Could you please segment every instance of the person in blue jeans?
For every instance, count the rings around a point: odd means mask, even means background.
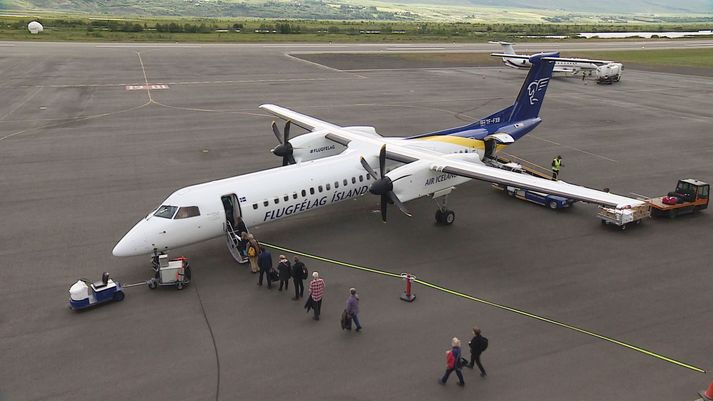
[[[359,332],[361,331],[362,327],[360,324],[358,317],[359,311],[359,297],[357,293],[355,288],[350,288],[350,295],[346,302],[346,309],[348,316],[352,319],[356,326],[356,331]]]
[[[445,373],[441,379],[439,379],[439,384],[445,385],[451,373],[455,371],[458,377],[459,381],[458,385],[464,386],[465,384],[461,370],[462,369],[461,350],[461,343],[458,338],[454,337],[452,340],[452,347],[450,351],[447,351],[447,364]]]

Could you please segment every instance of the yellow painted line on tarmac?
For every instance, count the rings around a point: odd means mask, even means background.
[[[626,348],[693,371],[701,373],[708,373],[703,369],[695,366],[654,352],[622,341],[552,319],[532,313],[472,296],[461,292],[443,287],[421,279],[414,279],[414,282],[438,291],[490,306],[513,313],[564,328],[624,347]],[[401,275],[383,270],[361,266],[329,258],[319,256],[267,243],[261,243],[264,245],[271,248],[285,252],[336,265],[385,276],[389,277],[402,279]]]

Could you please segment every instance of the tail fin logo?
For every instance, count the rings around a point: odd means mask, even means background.
[[[527,88],[528,92],[529,100],[530,104],[533,105],[540,100],[535,97],[536,93],[545,89],[547,86],[550,78],[541,78],[543,79],[536,80],[530,83]]]

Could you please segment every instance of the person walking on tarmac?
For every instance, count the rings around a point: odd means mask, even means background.
[[[294,258],[294,262],[292,265],[292,270],[291,274],[293,279],[293,283],[295,290],[295,296],[292,300],[297,300],[303,297],[304,289],[303,280],[308,278],[308,273],[304,263],[300,261],[296,255]]]
[[[259,277],[258,286],[262,286],[263,276],[265,276],[267,280],[267,285],[270,290],[272,288],[271,284],[270,273],[272,269],[273,264],[271,254],[266,248],[260,247],[260,252],[258,258],[258,263],[260,270]]]
[[[252,273],[258,273],[259,269],[258,260],[258,256],[260,252],[260,246],[258,242],[252,234],[248,234],[247,254],[250,264]]]
[[[562,157],[563,156],[559,155],[553,159],[552,164],[552,178],[553,180],[557,180],[561,167],[563,167],[562,161]]]
[[[480,360],[481,353],[486,350],[488,346],[488,339],[482,336],[480,328],[474,326],[473,331],[474,336],[469,343],[470,350],[471,354],[471,358],[470,363],[466,366],[472,370],[476,363],[481,373],[481,377],[485,377],[487,375],[485,370]]]
[[[278,277],[280,282],[279,291],[283,291],[283,283],[286,291],[289,289],[289,280],[291,276],[291,265],[289,261],[284,255],[279,255],[279,263],[277,268],[278,270]]]
[[[355,288],[350,288],[350,295],[346,302],[346,310],[347,316],[353,320],[356,326],[356,332],[361,332],[362,327],[358,318],[359,310],[359,297],[357,293]],[[351,325],[349,325],[349,330],[351,330]]]
[[[457,376],[459,380],[459,385],[464,387],[465,384],[461,370],[462,366],[461,353],[461,343],[458,338],[454,337],[452,340],[452,348],[446,352],[446,370],[443,376],[439,381],[440,384],[445,385],[451,373],[455,371]]]
[[[310,283],[309,288],[311,306],[314,311],[313,320],[320,320],[321,306],[325,288],[325,282],[319,275],[316,271],[312,273],[313,279]]]

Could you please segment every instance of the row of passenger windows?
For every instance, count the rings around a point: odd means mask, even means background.
[[[332,184],[334,189],[338,189],[341,185],[345,187],[349,185],[349,179],[343,179],[342,182],[336,181],[333,184],[329,183],[315,187],[311,187],[308,189],[302,189],[298,195],[298,192],[293,192],[291,196],[295,200],[299,198],[299,196],[306,197],[308,190],[310,195],[314,195],[316,193],[321,193],[325,191],[330,191],[332,188]],[[368,174],[351,177],[351,183],[355,184],[359,182],[369,181],[371,178],[369,174]],[[270,201],[265,199],[262,203],[265,208],[270,205]],[[286,202],[290,200],[290,195],[284,195],[282,199]],[[273,199],[274,204],[279,204],[281,199],[277,197]],[[253,209],[258,209],[259,205],[257,202],[252,205]]]

